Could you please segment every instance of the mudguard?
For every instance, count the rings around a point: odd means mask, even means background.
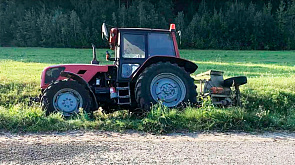
[[[76,81],[80,84],[84,85],[89,91],[91,94],[91,96],[93,100],[94,104],[92,108],[92,110],[94,110],[98,109],[98,104],[94,93],[91,89],[89,85],[83,78],[76,74],[75,73],[67,72],[62,71],[60,74],[60,76],[75,80]]]
[[[159,62],[168,62],[176,64],[181,67],[184,67],[187,72],[192,73],[196,71],[198,67],[195,63],[192,62],[185,59],[175,57],[171,56],[153,56],[149,58],[141,65],[141,66],[137,71],[133,73],[131,77],[132,77],[132,81],[135,81],[138,77],[143,71],[146,68],[152,64]]]

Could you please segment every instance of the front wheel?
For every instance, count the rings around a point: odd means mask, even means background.
[[[88,90],[82,85],[75,81],[63,80],[65,81],[58,81],[51,84],[44,92],[44,94],[41,101],[42,107],[42,109],[46,111],[46,115],[48,115],[53,112],[60,112],[65,116],[71,116],[72,114],[79,113],[79,109],[81,108],[88,113],[91,107],[91,98]]]
[[[196,103],[196,94],[197,96],[195,85],[193,80],[190,76],[188,72],[187,72],[182,68],[175,64],[172,64],[168,62],[164,63],[160,62],[150,66],[150,67],[146,68],[144,72],[140,74],[135,86],[135,98],[140,108],[147,110],[149,110],[151,105],[158,102],[158,101],[162,101],[163,105],[170,107],[175,107],[183,103]]]

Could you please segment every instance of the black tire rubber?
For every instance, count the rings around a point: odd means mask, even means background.
[[[184,83],[187,92],[186,93],[184,100],[180,103],[177,105],[185,105],[189,103],[195,104],[197,102],[196,97],[197,96],[196,87],[194,83],[194,79],[190,77],[189,73],[185,71],[185,69],[180,67],[176,64],[172,64],[169,62],[159,62],[155,64],[153,64],[145,69],[139,76],[139,77],[136,82],[135,87],[135,99],[139,107],[140,108],[146,111],[150,110],[151,105],[156,103],[157,101],[158,100],[154,100],[151,94],[150,89],[150,85],[154,77],[162,73],[171,73],[179,77]]]
[[[242,85],[247,83],[247,77],[245,76],[239,76],[237,77],[232,77],[225,80],[224,79],[224,83],[223,86],[226,87],[230,87],[236,85]]]
[[[82,107],[85,112],[89,113],[91,109],[92,105],[92,99],[88,90],[84,86],[80,84],[76,81],[65,80],[62,80],[51,83],[44,91],[41,99],[41,103],[42,109],[43,110],[47,113],[45,114],[48,115],[54,112],[55,112],[59,111],[55,109],[53,103],[54,100],[53,99],[55,94],[60,90],[66,88],[70,88],[78,92],[81,96],[83,100],[83,104]],[[65,115],[64,116],[69,116],[73,114],[66,115],[62,112],[61,113]]]

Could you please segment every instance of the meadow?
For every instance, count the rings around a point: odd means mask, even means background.
[[[49,116],[45,116],[38,104],[30,106],[26,105],[30,97],[36,97],[39,93],[39,87],[41,72],[44,67],[56,64],[73,63],[90,63],[92,56],[92,49],[42,48],[14,48],[0,47],[0,130],[8,131],[23,132],[31,131],[35,132],[46,131],[59,131],[77,129],[95,129],[123,131],[127,129],[160,133],[175,131],[201,131],[212,130],[221,131],[236,130],[245,131],[284,130],[295,131],[295,51],[253,51],[209,50],[180,50],[181,57],[195,62],[200,68],[193,74],[198,74],[206,71],[210,69],[225,71],[225,78],[234,76],[243,75],[248,76],[248,83],[241,88],[243,105],[242,108],[233,107],[229,108],[218,108],[211,105],[210,102],[205,102],[203,108],[188,107],[184,109],[168,109],[160,105],[155,105],[150,113],[145,116],[141,117],[131,115],[126,111],[119,111],[112,114],[104,114],[101,112],[95,112],[94,119],[90,119],[87,114],[82,113],[71,119],[65,119],[59,114],[54,114]],[[106,49],[97,49],[99,60],[103,64],[107,64],[110,62],[105,61],[105,53]]]

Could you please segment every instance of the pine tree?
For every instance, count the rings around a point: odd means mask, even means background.
[[[176,23],[177,30],[182,30],[182,43],[181,48],[227,49],[295,49],[295,6],[293,0],[282,0],[278,1],[268,0],[259,0],[255,1],[245,0],[221,2],[214,0],[190,1],[180,0],[176,1],[172,0],[124,0],[119,1],[111,0],[75,0],[63,1],[59,0],[45,1],[38,1],[0,0],[0,46],[33,46],[56,47],[89,47],[90,43],[94,43],[100,47],[108,46],[105,42],[101,40],[101,27],[102,22],[119,27],[136,27],[159,28],[167,29],[170,23]]]
[[[52,21],[52,17],[48,14],[47,14],[45,6],[43,6],[43,8],[40,13],[40,15],[37,21],[38,25],[39,25],[41,38],[40,45],[46,47],[50,47],[54,46],[55,41],[53,35],[54,29]]]
[[[37,23],[38,17],[36,13],[33,9],[31,9],[25,12],[23,19],[17,21],[17,25],[16,38],[17,42],[16,42],[18,46],[29,46],[31,47],[38,46],[40,41],[40,28],[39,28]]]
[[[127,13],[126,8],[124,4],[122,5],[121,5],[119,13],[119,17],[120,23],[119,22],[120,27],[126,27],[127,23],[126,24],[127,19],[126,21]]]
[[[183,46],[182,42],[183,38],[187,37],[186,36],[185,31],[184,14],[183,12],[178,12],[177,17],[176,16],[174,23],[175,21],[176,27],[176,31],[178,31],[178,33],[182,36],[178,37],[177,36],[179,47],[182,48]]]
[[[276,19],[278,27],[280,37],[282,40],[280,41],[280,45],[281,45],[283,49],[287,49],[287,40],[288,34],[286,30],[287,16],[286,9],[286,5],[284,1],[282,0],[280,2],[280,4],[278,8],[276,13],[277,17]]]
[[[81,24],[81,22],[79,17],[75,11],[73,9],[70,14],[70,28],[71,30],[69,31],[70,35],[70,43],[68,43],[72,46],[78,47],[81,42],[80,43],[81,37],[80,37],[82,33]]]
[[[9,1],[2,1],[0,4],[1,22],[0,35],[0,45],[3,46],[7,46],[14,45],[16,44],[12,42],[15,41],[15,32],[17,28],[17,20],[23,17],[24,13],[25,13],[24,8],[21,4],[18,4],[16,0],[11,0]]]
[[[204,44],[203,41],[200,40],[200,37],[198,33],[200,29],[199,24],[200,21],[200,17],[198,13],[196,13],[193,17],[191,21],[185,31],[186,36],[183,37],[183,42],[187,47],[192,48],[202,48]]]
[[[112,14],[112,21],[114,26],[117,27],[118,26],[116,13],[114,11]]]
[[[289,6],[286,11],[286,17],[285,15],[286,21],[285,27],[286,25],[285,31],[287,34],[287,40],[288,48],[291,49],[295,49],[295,30],[294,32],[295,28],[295,3],[293,2],[289,4]]]
[[[173,13],[173,4],[171,0],[159,0],[157,4],[155,5],[158,7],[156,7],[159,14],[159,17],[164,17],[165,21],[166,19],[167,24],[173,23],[172,21],[174,20]],[[165,25],[165,24],[161,26],[164,26],[163,28],[165,28]]]
[[[138,17],[139,27],[145,27],[147,21],[146,16],[147,15],[146,12],[144,4],[145,6],[145,2],[141,0],[140,0],[137,7],[138,13]]]

